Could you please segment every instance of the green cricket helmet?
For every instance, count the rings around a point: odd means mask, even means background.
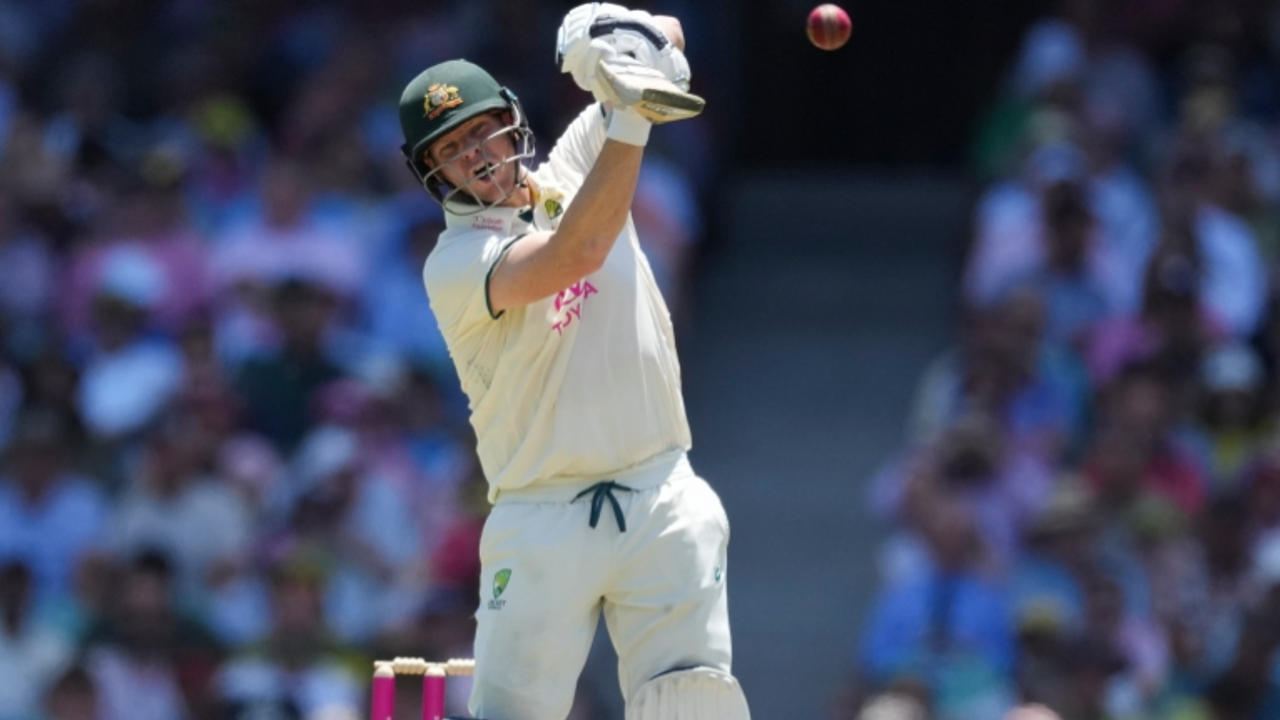
[[[405,87],[399,102],[399,117],[405,141],[401,148],[411,171],[431,196],[443,204],[456,199],[474,204],[478,202],[467,186],[453,187],[444,178],[440,170],[451,158],[442,160],[434,169],[424,161],[424,155],[432,143],[470,119],[490,112],[509,111],[513,120],[492,135],[511,133],[516,153],[499,163],[491,163],[490,173],[499,165],[534,157],[534,138],[519,102],[514,93],[499,84],[488,72],[471,62],[460,59],[438,63],[424,70]],[[481,204],[479,210],[499,203]]]

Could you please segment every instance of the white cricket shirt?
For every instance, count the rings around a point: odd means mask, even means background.
[[[605,128],[599,105],[589,106],[573,121],[532,177],[540,192],[531,215],[516,208],[498,207],[467,216],[446,211],[446,228],[425,263],[423,276],[429,299],[469,402],[479,458],[494,501],[500,492],[542,484],[564,484],[606,478],[667,451],[690,448],[691,440],[682,397],[679,368],[670,316],[640,245],[630,216],[601,269],[552,296],[491,316],[487,294],[488,276],[509,245],[526,232],[554,229],[587,175],[605,140]]]

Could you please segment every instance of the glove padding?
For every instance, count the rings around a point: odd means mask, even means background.
[[[579,5],[567,13],[558,31],[556,57],[558,68],[571,76],[579,87],[595,94],[598,88],[595,76],[600,61],[612,55],[610,48],[660,72],[680,90],[688,91],[692,73],[684,53],[672,43],[653,22],[653,16],[645,11],[628,9],[617,4],[596,2]]]

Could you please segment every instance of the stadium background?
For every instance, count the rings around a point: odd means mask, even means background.
[[[1070,718],[1250,720],[1280,717],[1280,468],[1275,417],[1280,318],[1275,297],[1280,203],[1280,3],[1264,0],[1101,0],[848,3],[855,31],[846,49],[824,54],[804,42],[805,2],[655,1],[644,7],[683,18],[696,87],[710,102],[703,118],[655,131],[634,213],[678,322],[697,468],[722,492],[734,526],[731,597],[738,672],[760,717],[858,717],[859,709],[926,700],[935,718],[993,719],[1018,698],[1045,701]],[[49,718],[350,717],[364,712],[364,685],[373,655],[466,655],[481,504],[463,408],[417,277],[440,216],[402,167],[393,106],[405,81],[431,62],[464,55],[485,65],[522,97],[544,153],[584,98],[551,64],[551,38],[567,2],[9,0],[0,4],[0,436],[0,718]],[[608,648],[599,643],[585,675],[577,718],[619,718]]]

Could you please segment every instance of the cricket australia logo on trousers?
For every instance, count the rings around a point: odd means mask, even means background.
[[[508,567],[500,570],[495,574],[493,582],[493,597],[488,603],[489,610],[500,610],[505,606],[506,600],[500,598],[504,592],[508,584],[512,571]]]

